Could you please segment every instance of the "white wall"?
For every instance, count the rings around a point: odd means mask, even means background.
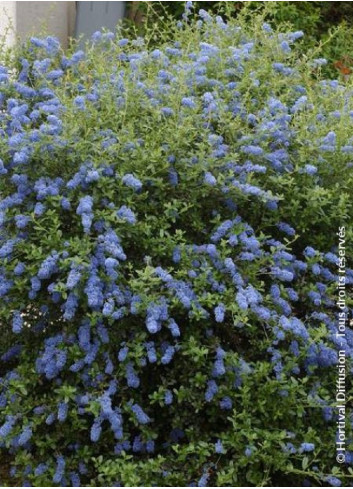
[[[7,25],[11,24],[15,31],[7,36],[7,43],[11,44],[15,41],[16,35],[22,38],[31,35],[40,35],[43,29],[52,35],[58,37],[64,47],[67,45],[68,38],[74,34],[75,17],[76,9],[76,1],[0,1],[0,32],[3,33]]]
[[[0,30],[1,42],[4,35],[6,44],[10,45],[14,43],[15,39],[16,17],[16,1],[0,1]]]

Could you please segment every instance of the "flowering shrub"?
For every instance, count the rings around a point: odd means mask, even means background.
[[[1,100],[0,183],[0,325],[1,329],[0,448],[12,485],[109,486],[263,485],[350,484],[352,419],[347,415],[347,464],[335,463],[336,418],[335,401],[337,350],[345,349],[349,371],[353,349],[353,333],[348,329],[343,345],[337,338],[336,290],[338,229],[350,223],[352,204],[353,101],[350,88],[320,78],[321,59],[299,58],[294,44],[303,33],[277,33],[257,19],[248,27],[200,12],[195,18],[188,3],[183,21],[174,26],[170,40],[157,48],[142,39],[129,40],[109,33],[96,33],[87,49],[64,55],[55,38],[32,39],[12,67],[0,67]],[[347,284],[353,283],[353,271],[347,269]]]

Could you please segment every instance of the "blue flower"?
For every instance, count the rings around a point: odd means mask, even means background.
[[[263,321],[267,321],[271,318],[271,314],[270,310],[265,307],[256,305],[255,305],[251,307],[252,311],[257,315],[257,317]]]
[[[246,295],[243,291],[240,290],[236,295],[236,300],[241,310],[246,310],[248,309],[248,303]]]
[[[224,237],[228,231],[232,228],[234,224],[233,221],[229,220],[226,220],[221,224],[211,236],[211,241],[216,242],[220,241],[222,237]]]
[[[13,315],[12,327],[12,331],[17,334],[21,332],[23,327],[23,319],[22,314],[18,311],[16,311]]]
[[[30,221],[32,219],[28,216],[22,215],[16,215],[15,218],[16,227],[19,229],[24,229]]]
[[[173,357],[175,353],[175,348],[172,346],[168,346],[165,351],[162,357],[161,358],[161,363],[164,365],[169,364],[173,358]]]
[[[200,487],[207,487],[208,481],[210,476],[208,471],[204,471],[203,475],[201,477],[198,481],[197,486]],[[201,11],[200,9],[199,13],[199,15]]]
[[[195,108],[196,106],[196,104],[193,98],[191,97],[183,97],[181,103],[184,106],[190,108]]]
[[[11,432],[15,424],[15,417],[11,415],[7,415],[5,423],[0,427],[0,438],[4,438],[8,436]]]
[[[168,318],[167,305],[164,303],[158,305],[152,302],[148,305],[147,312],[146,322],[146,326],[149,332],[153,334],[157,332],[161,329],[161,320],[167,320]]]
[[[151,421],[149,417],[148,416],[138,404],[133,404],[131,407],[132,411],[136,417],[137,421],[141,424],[147,424]]]
[[[149,342],[145,344],[145,345],[147,352],[147,356],[150,363],[154,363],[157,361],[157,357],[155,347],[153,342]]]
[[[148,440],[146,443],[146,452],[149,453],[154,453],[155,449],[155,444],[154,440]]]
[[[162,107],[161,110],[162,115],[167,116],[165,117],[170,117],[174,115],[174,113],[173,109],[172,109],[168,107]]]
[[[252,305],[256,305],[262,301],[262,297],[261,295],[253,286],[249,285],[246,289],[242,289],[242,294],[243,292],[249,305],[254,306]]]
[[[206,172],[205,174],[204,181],[207,185],[215,186],[217,184],[217,180],[210,172]]]
[[[133,367],[132,363],[128,363],[126,366],[126,371],[127,385],[130,387],[134,388],[138,388],[140,384],[140,380],[137,375],[135,370]]]
[[[127,357],[129,350],[130,349],[126,346],[125,346],[119,350],[118,354],[118,358],[119,362],[123,362]]]
[[[292,281],[294,277],[293,271],[292,273],[291,271],[284,269],[282,269],[278,267],[271,267],[271,272],[275,278],[276,278],[282,281]]]
[[[70,290],[76,287],[79,282],[81,278],[81,272],[78,268],[74,267],[70,270],[66,283],[66,287]]]
[[[99,440],[101,433],[102,429],[101,426],[101,422],[100,418],[97,418],[92,425],[90,433],[90,438],[92,442],[96,442]]]
[[[36,216],[40,216],[43,215],[46,209],[45,205],[40,202],[37,202],[35,205],[34,209],[34,213]]]
[[[342,484],[341,480],[334,476],[330,475],[328,476],[326,476],[324,480],[329,484],[334,487],[340,487]]]
[[[259,156],[263,154],[264,152],[262,148],[258,146],[248,145],[249,146],[244,146],[240,149],[244,152],[255,156]]]
[[[141,440],[141,436],[135,436],[133,442],[132,446],[132,450],[134,453],[138,453],[143,451],[144,445]]]
[[[72,472],[70,473],[71,485],[73,487],[80,487],[81,485],[80,477],[79,476],[76,472]]]
[[[74,100],[74,104],[81,110],[84,110],[85,108],[85,97],[81,96],[76,96]]]
[[[19,446],[23,446],[24,445],[31,439],[32,435],[32,429],[30,425],[27,425],[23,430],[18,439],[18,442]]]
[[[88,303],[91,308],[94,309],[103,305],[103,298],[102,285],[101,281],[97,275],[94,272],[89,278],[86,285],[85,289],[84,289],[88,299]]]
[[[178,174],[175,169],[171,167],[168,172],[169,181],[172,186],[176,186],[178,185],[179,179]]]
[[[319,293],[315,291],[309,291],[307,295],[308,295],[309,299],[313,302],[315,306],[320,306],[322,301],[320,293]]]
[[[91,336],[90,325],[88,321],[84,321],[78,330],[78,336],[79,344],[80,348],[84,351],[88,351],[90,348],[91,340]]]
[[[169,319],[168,324],[168,328],[169,328],[171,332],[173,337],[179,337],[181,333],[180,332],[179,326],[177,324],[174,320],[175,319]]]
[[[60,402],[58,408],[58,412],[57,419],[61,422],[65,421],[66,418],[68,413],[68,404],[65,402]]]
[[[217,323],[223,323],[226,310],[224,304],[219,304],[215,309],[214,311],[215,315],[215,320],[216,318]]]
[[[313,443],[309,443],[305,442],[300,445],[300,451],[303,452],[311,452],[315,449],[315,445]]]
[[[139,179],[138,179],[131,174],[125,174],[122,178],[122,183],[127,186],[130,187],[136,191],[138,191],[142,188],[142,184]]]
[[[45,463],[41,463],[35,468],[34,473],[36,477],[43,475],[48,469],[48,465]]]
[[[102,312],[103,315],[108,317],[113,315],[115,304],[113,300],[114,299],[109,299],[104,303],[103,307]]]
[[[292,52],[291,51],[291,49],[288,42],[286,41],[282,41],[280,45],[283,52],[288,53]]]
[[[317,166],[306,164],[303,170],[303,172],[308,174],[309,175],[315,175],[318,171]]]
[[[21,353],[22,349],[22,345],[18,344],[16,344],[11,347],[4,353],[2,354],[0,358],[2,362],[6,362],[11,360],[11,359],[15,358]],[[0,403],[0,407],[4,407],[2,406],[1,405],[1,401]],[[0,398],[1,400],[1,396],[0,394]]]
[[[69,200],[65,197],[64,196],[61,200],[61,207],[65,210],[71,210],[71,204]]]
[[[247,448],[246,446],[245,452],[244,452],[247,457],[250,457],[252,455],[253,451],[253,449],[252,448],[248,446]]]
[[[288,34],[288,38],[292,41],[299,39],[304,36],[304,35],[303,31],[296,31]]]
[[[117,212],[117,216],[130,224],[134,224],[136,223],[136,219],[135,215],[131,209],[124,205],[120,207],[120,208]]]
[[[130,450],[131,448],[131,443],[128,441],[123,441],[125,442],[117,443],[115,446],[115,451],[114,449],[115,454],[120,455],[123,450],[126,451]]]
[[[303,95],[296,100],[291,109],[291,112],[295,113],[303,109],[307,106],[307,102],[308,100],[307,96]]]
[[[52,413],[48,415],[45,422],[46,422],[47,425],[49,425],[53,424],[56,419],[56,415],[53,413]]]
[[[165,393],[164,397],[164,401],[166,405],[170,405],[173,401],[173,395],[171,391],[170,390],[166,390]]]
[[[85,54],[84,51],[80,50],[79,50],[72,54],[70,60],[72,64],[76,64],[83,60],[85,58]]]
[[[0,258],[5,258],[12,254],[14,246],[15,246],[17,240],[11,239],[7,241],[0,247]]]
[[[232,399],[231,401],[230,397],[226,396],[227,397],[222,398],[220,402],[220,406],[222,410],[228,410],[232,409]]]
[[[58,455],[60,456],[57,456],[57,462],[56,469],[55,473],[53,477],[53,482],[57,484],[60,484],[64,476],[65,470],[65,461],[63,456],[62,455]]]
[[[316,251],[311,247],[310,246],[306,247],[304,251],[304,255],[308,258],[311,258],[315,256],[316,255]]]
[[[63,318],[67,320],[72,320],[75,315],[79,302],[78,298],[75,294],[71,292],[67,297],[67,298],[66,302],[62,305],[62,310],[64,311]]]
[[[92,210],[93,204],[93,200],[91,196],[85,196],[81,198],[80,199],[79,204],[76,210],[76,213],[81,216],[82,222],[84,228],[84,232],[87,233],[90,231],[91,226],[93,218],[93,214]]]
[[[295,229],[290,226],[286,223],[282,222],[280,222],[277,226],[279,230],[283,232],[289,236],[294,236],[295,234]]]
[[[217,393],[218,391],[218,387],[215,381],[214,380],[210,380],[207,384],[207,389],[205,393],[205,400],[208,402],[210,402]]]
[[[220,454],[225,453],[225,451],[222,443],[221,440],[218,439],[215,445],[215,453]]]
[[[42,263],[40,267],[37,275],[39,279],[43,280],[44,279],[48,279],[57,269],[57,262],[59,255],[55,252],[53,252],[52,255],[48,256]]]

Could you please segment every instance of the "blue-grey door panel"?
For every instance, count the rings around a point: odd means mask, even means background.
[[[83,34],[85,38],[89,38],[93,33],[104,28],[114,31],[118,22],[124,17],[125,11],[125,1],[108,1],[104,2],[94,1],[76,1],[77,8],[75,32],[75,37],[78,37]]]

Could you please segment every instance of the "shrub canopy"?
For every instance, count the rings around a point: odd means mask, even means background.
[[[345,350],[348,373],[351,366],[353,335],[348,328],[342,344],[337,337],[337,232],[346,225],[346,240],[351,239],[352,196],[353,108],[351,87],[321,79],[320,68],[326,61],[297,56],[296,47],[303,32],[276,33],[258,17],[249,25],[212,16],[201,10],[195,17],[188,3],[183,21],[171,27],[170,39],[157,45],[141,38],[129,39],[108,32],[95,34],[85,50],[64,54],[55,38],[31,39],[9,67],[0,67],[0,194],[0,350],[0,450],[11,469],[12,484],[125,486],[252,485],[350,484],[352,456],[347,445],[346,464],[335,463],[336,412],[334,408],[338,350]],[[347,284],[353,283],[353,272],[347,268]],[[347,440],[351,435],[351,420],[347,418]]]

